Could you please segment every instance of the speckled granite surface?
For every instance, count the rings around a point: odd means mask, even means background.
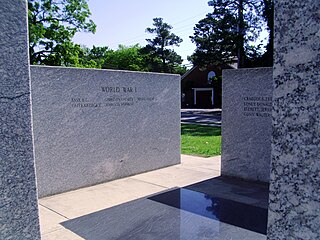
[[[285,0],[275,2],[275,36],[274,89],[272,154],[271,173],[271,178],[269,208],[268,239],[320,239],[320,143],[320,32],[320,2],[312,0],[296,1]]]
[[[28,54],[26,10],[26,1],[14,1],[0,0],[0,81],[1,85],[0,90],[0,239],[14,239],[33,240],[40,239],[35,178],[31,122],[29,79]]]
[[[222,100],[222,151],[221,174],[225,176],[230,176],[253,181],[269,182],[270,169],[271,139],[271,133],[272,129],[271,125],[272,97],[272,68],[253,68],[249,69],[224,70],[222,87],[223,91]]]
[[[32,103],[36,167],[39,196],[42,197],[124,177],[180,163],[180,75],[147,73],[124,71],[70,68],[31,66],[32,85]]]

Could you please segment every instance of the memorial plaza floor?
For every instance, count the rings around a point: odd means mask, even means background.
[[[91,240],[193,240],[215,239],[224,240],[230,239],[235,240],[258,240],[266,239],[268,185],[237,180],[220,176],[220,157],[204,158],[182,155],[182,163],[177,165],[89,187],[40,199],[39,202],[42,239],[47,240],[57,239],[66,240],[86,239]]]

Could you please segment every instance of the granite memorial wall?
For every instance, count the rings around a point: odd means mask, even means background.
[[[272,120],[273,127],[272,144],[269,205],[268,226],[268,239],[296,239],[313,240],[320,239],[320,150],[320,44],[320,2],[311,0],[297,1],[284,0],[275,2],[275,27],[273,84],[274,84]]]
[[[227,176],[236,177],[249,180],[267,182],[269,181],[270,170],[271,146],[271,127],[272,95],[272,68],[255,68],[251,69],[223,70],[222,103],[222,147],[221,174]]]
[[[149,74],[110,71],[37,67],[33,67],[32,72],[34,83],[34,126],[36,147],[37,169],[40,173],[39,182],[42,195],[63,191],[172,164],[179,163],[179,132],[180,120],[176,117],[180,110],[179,77],[171,75]],[[320,50],[319,17],[320,1],[294,1],[284,0],[275,2],[275,52],[272,113],[272,134],[270,192],[268,224],[268,239],[320,239],[319,163],[320,127],[319,79]],[[31,124],[26,1],[8,1],[0,0],[0,72],[1,86],[0,97],[1,131],[0,174],[2,183],[0,187],[0,239],[40,239]],[[269,81],[265,81],[256,89],[258,94],[251,90],[246,91],[236,90],[231,91],[236,97],[225,95],[231,102],[230,106],[225,105],[226,109],[234,109],[229,117],[224,111],[223,135],[232,136],[225,127],[247,122],[251,127],[262,126],[270,121],[270,96],[268,91]],[[241,174],[234,174],[222,161],[222,173],[244,178],[249,175],[243,170],[249,162],[245,157],[256,156],[254,152],[244,152],[244,165],[239,165],[239,156],[229,157],[227,163],[240,169]],[[256,137],[246,130],[245,125],[239,125],[245,132],[233,134],[238,144],[242,136],[249,135],[246,140],[250,147],[255,147]],[[256,73],[251,77],[245,77],[249,82],[258,76],[268,79],[271,71],[265,68],[264,73]],[[262,181],[267,180],[265,171],[256,173],[251,169],[255,180]],[[255,128],[262,136],[267,135],[268,131]],[[223,139],[223,152],[228,148],[228,142]],[[226,78],[233,77],[233,72],[226,72]],[[266,162],[260,162],[257,165],[260,170]],[[226,122],[227,118],[241,121]],[[243,149],[242,145],[238,145],[239,153]],[[226,88],[231,87],[226,80]]]
[[[100,183],[180,163],[180,76],[176,75],[119,71],[31,66],[33,105],[32,103],[35,148],[35,156],[38,186],[40,197]]]
[[[0,239],[14,239],[35,240],[40,239],[39,219],[38,214],[37,194],[35,174],[32,133],[30,100],[30,78],[28,52],[27,9],[26,1],[14,1],[0,0],[0,81],[1,85],[0,92]]]

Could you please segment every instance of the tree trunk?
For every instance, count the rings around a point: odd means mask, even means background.
[[[243,10],[244,0],[239,0],[238,9],[238,34],[239,38],[238,45],[238,54],[237,52],[238,63],[237,61],[238,68],[243,68],[244,66],[245,55],[244,46],[244,35],[245,37],[244,30],[244,21]]]
[[[165,73],[166,71],[165,72],[166,68],[166,64],[165,59],[166,61],[164,51],[165,47],[164,49],[164,44],[165,38],[164,38],[161,44],[161,52],[162,66],[162,72]]]

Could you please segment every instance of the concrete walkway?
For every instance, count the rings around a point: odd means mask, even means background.
[[[59,239],[68,240],[84,239],[63,227],[60,223],[72,219],[92,213],[144,197],[176,187],[183,187],[215,177],[220,176],[220,156],[209,158],[205,158],[183,155],[181,164],[149,172],[89,187],[40,199],[39,201],[40,213],[40,219],[42,239],[47,240]]]

